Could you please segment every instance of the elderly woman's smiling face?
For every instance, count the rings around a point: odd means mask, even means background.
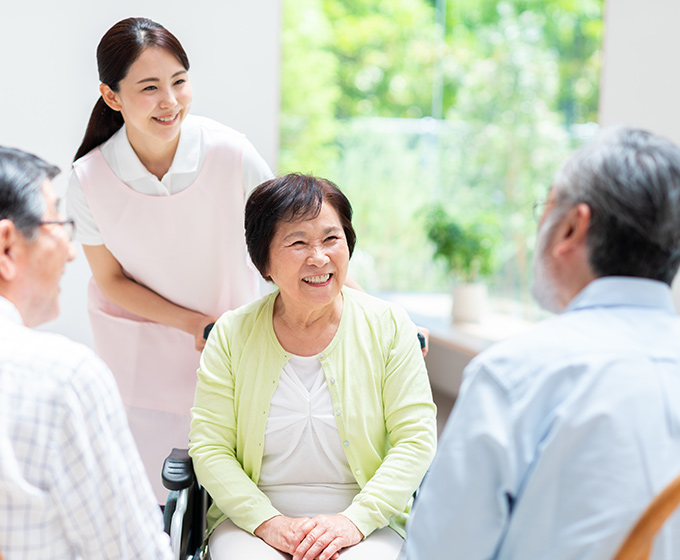
[[[349,260],[349,251],[344,231],[339,216],[332,206],[323,201],[319,215],[314,218],[290,222],[282,221],[278,224],[270,246],[270,253],[267,273],[278,287],[282,296],[291,301],[312,307],[327,305],[333,302],[345,282]]]

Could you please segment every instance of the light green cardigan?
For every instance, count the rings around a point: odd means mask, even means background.
[[[361,490],[343,513],[357,526],[364,536],[388,524],[402,536],[413,493],[431,463],[436,447],[435,407],[415,327],[403,310],[386,302],[349,288],[343,288],[343,310],[337,333],[331,343],[319,356],[332,398],[338,430],[349,465]],[[269,408],[282,368],[291,356],[281,346],[274,334],[272,316],[277,291],[250,304],[224,314],[216,323],[201,358],[191,424],[190,453],[198,479],[215,501],[208,515],[208,533],[228,516],[238,526],[251,533],[267,519],[280,514],[258,487]]]

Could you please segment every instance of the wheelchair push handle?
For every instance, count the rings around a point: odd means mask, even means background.
[[[190,487],[195,478],[192,462],[187,449],[181,449],[173,448],[172,452],[164,461],[162,471],[162,481],[164,486],[170,490],[179,490]]]
[[[212,322],[205,326],[203,333],[203,337],[206,341],[211,331],[215,324],[216,323]]]

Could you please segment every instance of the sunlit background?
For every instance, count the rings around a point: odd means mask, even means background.
[[[535,226],[530,207],[544,196],[557,166],[568,152],[603,125],[621,122],[646,127],[680,142],[680,75],[675,70],[680,39],[676,29],[680,6],[665,0],[650,0],[643,5],[615,0],[570,0],[499,1],[495,0],[261,0],[257,2],[197,0],[189,5],[178,0],[122,0],[109,4],[81,0],[8,2],[0,19],[0,45],[4,54],[0,93],[0,144],[23,148],[59,165],[65,172],[55,183],[61,190],[98,92],[94,50],[101,36],[114,22],[131,15],[152,17],[176,33],[189,54],[195,95],[192,112],[212,118],[245,133],[277,173],[296,169],[328,176],[349,194],[355,209],[359,243],[352,273],[372,292],[433,292],[448,295],[455,280],[433,256],[434,248],[426,235],[428,211],[439,202],[463,224],[482,224],[491,247],[493,275],[487,279],[496,311],[535,318],[528,291]],[[62,316],[45,327],[86,343],[91,343],[85,300],[89,269],[81,252],[62,281]]]
[[[331,177],[348,195],[354,207],[359,242],[352,273],[368,291],[449,291],[456,280],[433,257],[433,247],[426,237],[427,213],[438,201],[462,224],[484,223],[492,251],[492,274],[486,279],[496,308],[530,316],[534,311],[529,295],[531,253],[536,227],[530,208],[535,200],[545,196],[555,170],[572,149],[597,132],[603,6],[601,0],[391,0],[287,0],[283,3],[280,171],[302,170]]]

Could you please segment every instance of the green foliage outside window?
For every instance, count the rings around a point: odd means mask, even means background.
[[[438,0],[284,0],[280,172],[301,171],[327,176],[346,192],[354,206],[358,243],[352,272],[367,290],[447,291],[451,280],[444,266],[433,259],[435,248],[427,236],[427,210],[440,203],[453,218],[470,223],[492,216],[502,234],[494,249],[499,271],[489,279],[490,291],[498,297],[529,302],[530,264],[536,226],[531,216],[531,204],[546,193],[556,169],[571,150],[596,129],[603,0]],[[442,20],[442,5],[446,4],[446,18]]]
[[[426,219],[426,231],[428,238],[434,245],[434,257],[440,259],[458,282],[469,283],[477,282],[493,273],[495,266],[494,252],[497,245],[497,235],[493,223],[478,218],[469,223],[452,219],[440,204],[435,204],[428,212]]]

